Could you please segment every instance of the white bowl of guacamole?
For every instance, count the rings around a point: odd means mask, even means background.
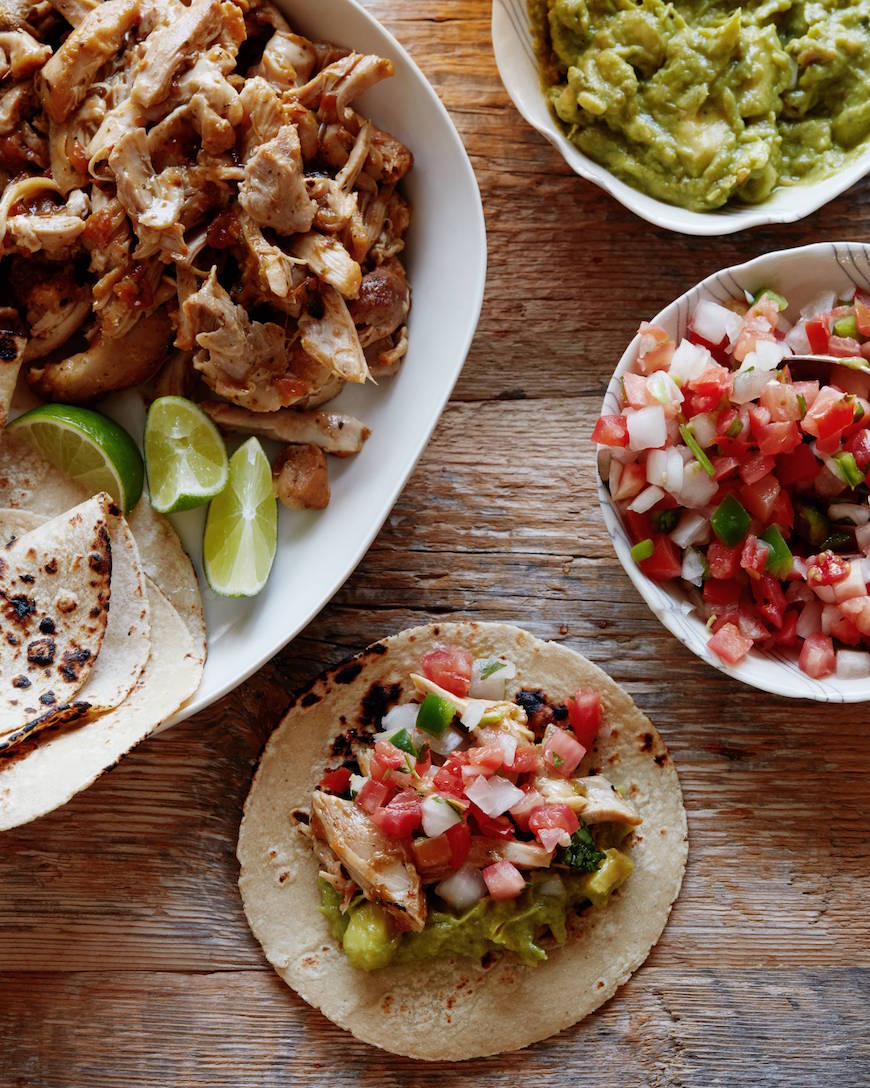
[[[636,4],[593,0],[494,0],[492,26],[495,57],[505,86],[523,117],[555,145],[575,172],[594,182],[646,221],[683,233],[714,236],[764,224],[799,220],[844,191],[870,169],[870,0],[748,0],[740,7],[722,0],[644,0]]]

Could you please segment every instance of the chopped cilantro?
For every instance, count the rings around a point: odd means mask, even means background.
[[[488,662],[481,668],[480,675],[480,680],[486,680],[495,673],[506,667],[506,663],[497,659],[495,659]]]
[[[571,837],[570,845],[560,849],[558,859],[561,863],[581,872],[594,872],[598,870],[605,859],[605,854],[598,850],[587,825],[581,821],[580,827]]]

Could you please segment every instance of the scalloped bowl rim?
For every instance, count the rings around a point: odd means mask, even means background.
[[[605,524],[620,563],[642,598],[659,621],[701,660],[742,683],[783,697],[808,699],[821,702],[848,703],[870,700],[870,678],[847,680],[834,676],[815,681],[800,670],[794,657],[780,652],[753,652],[737,666],[726,666],[707,647],[707,628],[698,618],[687,613],[688,597],[679,590],[670,589],[647,578],[630,556],[630,543],[617,508],[602,476],[602,459],[607,457],[607,447],[598,446],[597,489]],[[824,287],[825,266],[848,281],[870,288],[870,243],[822,243],[776,251],[711,274],[652,317],[651,322],[662,325],[673,335],[683,335],[690,311],[701,297],[717,300],[739,297],[741,291],[768,285],[780,290],[790,300],[790,312],[804,305],[810,292],[796,288],[798,301],[793,303],[786,284],[775,281],[773,268],[785,264],[800,268],[800,277],[816,280],[816,293]],[[620,377],[635,363],[639,341],[637,334],[624,352],[610,380],[601,408],[602,413],[618,411],[617,394]]]
[[[697,236],[720,236],[759,226],[792,223],[803,219],[843,193],[870,171],[870,147],[853,161],[829,176],[816,181],[780,187],[765,201],[757,205],[733,206],[714,212],[696,212],[653,198],[621,181],[606,168],[590,159],[571,143],[557,126],[538,83],[537,67],[530,73],[532,62],[529,53],[533,46],[525,10],[525,0],[493,0],[491,30],[495,60],[503,84],[515,106],[524,119],[556,148],[575,173],[602,189],[628,209],[651,224],[679,233]]]

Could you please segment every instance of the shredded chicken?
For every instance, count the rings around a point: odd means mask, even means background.
[[[351,878],[358,884],[369,901],[379,904],[396,919],[400,927],[409,930],[420,931],[425,927],[426,903],[419,875],[401,842],[382,834],[366,814],[351,801],[316,791],[312,799],[311,829],[314,836],[325,841],[338,858]]]
[[[0,0],[0,261],[16,307],[0,393],[0,419],[19,371],[36,394],[77,404],[156,376],[157,386],[202,396],[204,383],[218,399],[208,407],[221,427],[275,436],[286,445],[274,468],[276,494],[292,509],[323,509],[330,497],[326,455],[357,454],[370,433],[361,421],[340,413],[315,411],[353,383],[396,372],[407,350],[410,293],[400,259],[411,211],[395,187],[414,161],[410,151],[356,109],[358,96],[394,72],[390,60],[306,39],[266,0]]]

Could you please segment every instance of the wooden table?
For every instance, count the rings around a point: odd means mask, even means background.
[[[870,739],[867,710],[787,702],[738,685],[694,659],[648,612],[614,558],[595,499],[590,431],[606,381],[636,325],[710,271],[764,251],[824,239],[870,239],[870,187],[862,184],[802,224],[713,240],[685,238],[652,229],[571,173],[553,150],[521,121],[501,87],[489,48],[490,5],[483,0],[370,0],[368,6],[409,48],[448,106],[469,151],[483,194],[489,234],[489,279],[481,324],[462,378],[420,465],[360,568],[316,621],[264,670],[210,710],[144,746],[65,809],[0,838],[0,1087],[109,1088],[114,1086],[455,1085],[548,1083],[597,1086],[870,1085],[870,834]],[[507,620],[570,644],[609,670],[662,729],[680,770],[690,825],[690,865],[671,923],[646,965],[608,1005],[577,1028],[510,1057],[426,1068],[358,1044],[300,1001],[268,967],[247,928],[236,889],[235,841],[253,764],[292,687],[377,636],[443,616]]]

